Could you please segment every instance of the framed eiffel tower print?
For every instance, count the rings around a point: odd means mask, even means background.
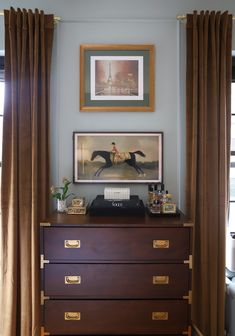
[[[154,45],[106,45],[80,45],[80,111],[117,111],[150,112],[154,111],[154,79],[155,75],[154,68]]]

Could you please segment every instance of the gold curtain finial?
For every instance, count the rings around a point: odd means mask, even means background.
[[[57,16],[54,15],[54,22],[57,23],[61,21],[61,17]]]
[[[179,15],[175,18],[177,18],[177,20],[185,20],[186,19],[186,15]]]

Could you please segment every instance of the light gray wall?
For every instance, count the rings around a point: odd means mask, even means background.
[[[184,202],[185,150],[185,23],[176,20],[177,15],[203,9],[228,10],[235,15],[235,1],[227,0],[157,0],[63,0],[50,1],[46,0],[17,1],[1,0],[1,9],[12,7],[38,8],[50,13],[60,16],[62,20],[55,26],[55,34],[53,56],[52,87],[52,111],[51,126],[52,142],[51,146],[52,170],[52,183],[59,184],[63,176],[72,178],[72,131],[141,131],[164,131],[164,182],[167,189],[174,194],[175,199],[182,209]],[[86,43],[137,44],[155,44],[155,112],[79,112],[79,46]],[[73,186],[73,191],[82,196],[92,199],[98,194],[103,192],[105,185],[78,184]],[[147,185],[131,184],[131,194],[137,194],[146,201]],[[3,33],[3,17],[0,15],[0,50],[4,48]],[[235,34],[233,34],[233,45],[235,50]]]
[[[57,128],[60,132],[56,161],[65,162],[58,167],[58,176],[69,176],[71,169],[72,155],[71,148],[73,131],[152,131],[164,131],[164,178],[167,188],[177,196],[179,187],[177,178],[179,161],[178,154],[177,132],[178,116],[178,92],[177,71],[178,67],[177,40],[177,21],[134,22],[126,21],[116,21],[111,24],[103,20],[98,22],[60,23],[57,28],[57,75],[57,95],[58,99],[56,110],[58,115]],[[79,112],[79,45],[84,43],[146,43],[155,45],[156,86],[155,93],[155,113],[115,112]],[[144,198],[147,192],[147,187],[132,185],[131,190],[133,194],[141,194]],[[94,185],[78,185],[82,194],[87,193],[94,197]],[[104,185],[98,184],[95,189],[95,193],[103,193]]]

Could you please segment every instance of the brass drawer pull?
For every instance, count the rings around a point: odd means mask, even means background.
[[[168,320],[168,312],[152,312],[152,320]]]
[[[156,285],[168,285],[169,283],[169,276],[166,276],[163,275],[159,276],[153,276],[153,284]]]
[[[81,318],[81,313],[79,312],[65,312],[64,315],[64,319],[67,320],[80,320]]]
[[[71,285],[80,284],[81,284],[81,276],[65,276],[65,284]]]
[[[81,243],[80,240],[65,240],[64,243],[64,247],[67,248],[79,248],[81,247]]]
[[[162,249],[169,248],[170,244],[170,241],[168,240],[153,240],[153,248],[157,248]]]

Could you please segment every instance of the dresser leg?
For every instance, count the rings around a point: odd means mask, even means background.
[[[183,335],[192,336],[192,330],[191,326],[188,326],[188,330],[184,332],[183,331]]]
[[[51,333],[45,332],[44,327],[41,327],[41,329],[40,336],[49,336],[50,334]]]

